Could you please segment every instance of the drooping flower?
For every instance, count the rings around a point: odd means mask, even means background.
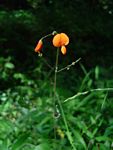
[[[35,52],[41,53],[40,52],[41,48],[42,50],[43,44],[43,43],[41,39],[40,39],[37,44],[35,48]]]
[[[69,44],[69,37],[64,33],[58,33],[60,34],[56,34],[53,39],[53,45],[56,47],[61,47],[61,51],[63,55],[64,54],[65,56],[67,49],[66,51],[66,47],[65,46]]]

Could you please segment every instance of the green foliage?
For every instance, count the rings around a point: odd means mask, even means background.
[[[0,19],[0,99],[0,150],[56,150],[56,148],[59,150],[70,150],[71,148],[70,143],[75,146],[78,150],[109,150],[113,149],[113,104],[113,91],[101,90],[104,89],[113,87],[113,81],[112,77],[113,69],[112,63],[113,37],[113,26],[112,15],[113,17],[111,6],[113,2],[108,0],[92,1],[86,0],[80,1],[76,0],[68,1],[70,0],[59,1],[27,0],[23,2],[13,1],[7,1],[1,2]],[[48,66],[48,62],[53,68],[55,59],[55,49],[50,47],[52,38],[44,41],[43,54],[42,58],[38,57],[33,51],[37,41],[43,34],[52,32],[53,30],[57,30],[59,32],[64,32],[66,31],[70,38],[70,44],[68,48],[67,56],[64,57],[60,55],[59,64],[59,69],[71,63],[76,60],[79,55],[82,59],[79,63],[69,69],[58,74],[57,83],[57,92],[62,105],[62,110],[58,105],[59,118],[55,119],[53,116],[53,84],[54,72]],[[92,90],[97,88],[101,89],[100,91]],[[56,135],[54,135],[54,130],[56,131]],[[55,122],[56,123],[55,130],[54,127]],[[67,130],[66,124],[69,129]],[[84,91],[90,91],[85,93]]]
[[[66,130],[63,122],[62,117],[58,118],[58,125],[60,129],[63,133],[65,135],[63,139],[59,136],[61,135],[57,133],[57,138],[55,142],[53,139],[54,136],[53,131],[53,126],[54,120],[52,112],[53,106],[53,100],[51,95],[52,89],[51,85],[45,79],[45,85],[41,87],[36,87],[36,86],[33,80],[31,81],[23,74],[18,73],[14,73],[14,77],[16,80],[20,79],[20,85],[14,88],[9,88],[0,94],[1,105],[0,108],[1,115],[0,120],[0,145],[1,149],[9,149],[9,148],[13,150],[20,149],[24,150],[31,149],[35,150],[39,149],[44,150],[45,148],[51,150],[55,147],[59,147],[59,149],[63,149],[67,147],[67,150],[70,149],[69,143],[68,142]],[[113,115],[112,110],[112,98],[108,92],[100,91],[96,91],[85,95],[77,97],[63,104],[64,114],[65,112],[67,122],[69,125],[70,132],[74,140],[75,145],[77,149],[97,149],[98,146],[104,149],[111,149],[113,134],[112,135],[113,129],[112,125],[113,121],[112,116]],[[88,89],[89,90],[93,88],[91,84],[87,84],[91,78],[91,74],[88,73],[84,76],[86,82],[80,81],[82,86],[82,90]],[[92,70],[92,74],[95,74],[95,82],[99,80],[102,82],[104,82],[100,80],[99,71],[101,69],[96,67],[94,71]],[[66,99],[68,95],[62,95],[64,94],[60,95],[62,102]],[[40,85],[43,83],[40,79]],[[45,91],[45,88],[47,88],[48,92]],[[40,92],[46,92],[45,94],[41,93]],[[88,78],[85,77],[89,74]],[[10,69],[9,64],[8,69]],[[63,93],[63,88],[61,92]],[[66,93],[66,88],[64,90]]]

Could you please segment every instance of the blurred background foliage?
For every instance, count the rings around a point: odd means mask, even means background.
[[[113,0],[62,0],[1,0],[0,3],[0,150],[53,150],[55,145],[60,150],[70,150],[71,148],[66,136],[65,126],[63,125],[62,116],[59,120],[57,138],[54,143],[53,130],[52,101],[53,71],[48,67],[48,63],[52,66],[54,66],[56,53],[55,49],[52,45],[52,36],[44,41],[43,53],[43,57],[40,58],[34,51],[37,42],[41,37],[54,31],[61,32],[65,32],[70,38],[70,42],[66,56],[60,54],[59,63],[59,67],[61,68],[71,63],[80,57],[82,58],[80,62],[67,71],[61,72],[58,76],[57,90],[62,100],[74,94],[95,88],[104,88],[113,87],[113,80],[112,76],[113,72],[113,6]],[[103,91],[86,94],[88,95],[78,97],[71,101],[66,103],[63,105],[66,116],[77,150],[90,149],[96,150],[113,149],[113,110],[112,99],[113,93]],[[62,138],[62,134],[64,134],[64,138]]]

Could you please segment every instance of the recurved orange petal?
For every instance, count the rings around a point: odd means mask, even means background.
[[[64,33],[59,33],[61,34],[56,34],[53,39],[53,44],[55,47],[59,47],[64,45],[68,45],[69,41],[69,37]]]
[[[39,41],[36,46],[35,51],[36,52],[40,52],[40,51],[42,48],[43,44],[42,40],[39,40]]]
[[[56,34],[53,38],[53,45],[56,47],[60,47],[61,45],[61,38],[60,34]]]
[[[65,46],[62,46],[61,49],[62,54],[65,55],[67,51]]]
[[[69,38],[65,33],[61,33],[60,36],[61,40],[60,38],[61,42],[61,46],[66,45],[70,44],[69,43]]]

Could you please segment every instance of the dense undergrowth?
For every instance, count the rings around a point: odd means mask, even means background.
[[[26,74],[22,73],[14,72],[14,65],[8,59],[4,61],[4,65],[2,66],[1,73],[2,82],[6,83],[11,82],[8,80],[13,80],[14,83],[12,87],[5,88],[8,86],[5,84],[4,90],[0,89],[0,98],[1,102],[0,109],[1,114],[0,119],[0,149],[3,150],[20,150],[18,149],[25,150],[53,150],[55,146],[59,150],[65,149],[69,150],[71,147],[67,137],[67,132],[63,121],[62,114],[59,107],[58,108],[60,116],[56,119],[56,139],[54,139],[54,127],[53,106],[53,85],[52,81],[53,77],[51,70],[47,72],[41,72],[44,64],[36,69],[32,73],[31,77]],[[57,91],[61,100],[63,109],[75,147],[79,150],[86,149],[103,149],[112,149],[113,128],[112,127],[113,121],[112,116],[113,114],[112,109],[112,101],[113,103],[112,95],[113,91],[105,90],[103,89],[111,87],[113,81],[103,80],[102,73],[102,68],[98,66],[88,72],[86,70],[84,66],[80,63],[78,72],[83,72],[82,76],[74,75],[75,71],[73,67],[69,70],[65,71],[65,76],[60,73],[58,81]],[[78,93],[84,93],[85,90],[90,92],[73,97],[72,96]],[[101,88],[101,91],[90,91],[97,88]],[[64,77],[66,76],[71,76],[69,81]],[[37,75],[40,73],[40,76]],[[34,78],[38,78],[37,80]],[[0,60],[3,61],[3,59]]]
[[[113,150],[113,81],[112,77],[113,71],[113,41],[113,32],[112,28],[113,24],[112,17],[112,1],[103,0],[99,1],[84,0],[82,1],[74,0],[70,1],[68,0],[60,1],[32,0],[7,1],[3,0],[0,5],[0,150],[71,150],[74,144],[74,150]],[[44,56],[40,57],[34,52],[34,50],[36,43],[41,37],[43,35],[50,33],[55,30],[67,33],[70,39],[70,45],[67,46],[67,52],[66,56],[59,55],[59,68],[67,66],[81,57],[80,61],[66,70],[58,73],[57,80],[57,85],[56,89],[58,98],[61,102],[61,106],[57,105],[57,112],[56,116],[53,114],[54,110],[53,94],[54,76],[54,71],[50,68],[55,65],[55,50],[52,46],[51,37],[44,41],[44,45],[42,51]]]

